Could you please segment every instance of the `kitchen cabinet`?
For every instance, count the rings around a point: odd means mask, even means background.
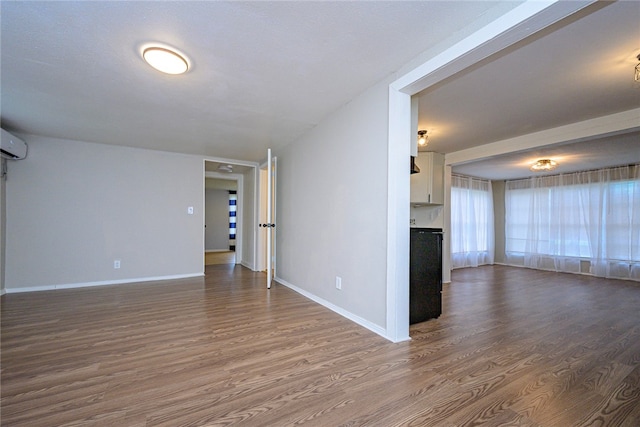
[[[442,229],[436,228],[410,228],[410,237],[410,324],[422,322],[440,316],[442,311]]]
[[[413,206],[426,205],[440,205],[444,204],[444,155],[433,152],[419,152],[415,159],[415,163],[421,172],[412,174],[410,178],[411,185],[410,194],[410,202]]]

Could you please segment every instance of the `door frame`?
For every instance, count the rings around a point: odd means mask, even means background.
[[[258,212],[256,225],[268,222],[267,221],[266,214],[266,209],[267,203],[266,199],[267,189],[267,172],[266,163],[261,165],[257,170],[258,177],[257,194],[257,206]],[[256,243],[256,271],[266,271],[266,231],[264,228],[257,226],[256,229],[257,236]]]
[[[204,175],[204,179],[208,178],[223,179],[223,180],[236,181],[237,185],[236,218],[236,242],[235,246],[236,264],[241,263],[243,251],[242,236],[244,231],[242,225],[243,221],[242,219],[244,214],[243,197],[243,186],[244,178],[242,174],[228,173],[224,173],[209,171],[205,171]],[[204,188],[203,205],[206,209],[206,188]],[[206,211],[202,218],[204,222],[206,219]],[[203,233],[206,233],[205,228],[203,223]]]
[[[238,181],[237,199],[236,238],[236,264],[241,264],[250,269],[255,271],[255,259],[256,251],[257,231],[252,228],[248,230],[245,222],[251,218],[257,218],[257,188],[258,182],[257,169],[260,165],[256,162],[245,161],[225,158],[209,157],[203,157],[203,170],[202,205],[204,208],[205,198],[205,193],[204,182],[205,178],[209,177],[221,179],[233,179]],[[219,163],[243,167],[244,173],[226,173],[215,171],[207,171],[207,162]],[[202,233],[203,231],[202,248],[203,255],[205,250],[204,227],[205,215],[203,215]],[[250,205],[247,212],[245,200],[247,196],[253,198],[247,201]],[[248,237],[248,245],[244,244],[245,238],[243,236]],[[249,188],[245,192],[244,184],[248,184]],[[245,261],[245,254],[250,259]],[[249,236],[245,233],[251,233]]]
[[[269,180],[268,171],[268,158],[266,162],[261,163],[257,169],[257,220],[255,229],[257,234],[256,243],[256,271],[267,271],[267,258],[268,254],[267,245],[267,230],[257,225],[269,222],[267,217],[268,201],[268,184]],[[272,156],[272,185],[271,189],[272,205],[272,212],[271,223],[276,224],[276,210],[277,156]],[[272,276],[274,279],[277,275],[276,248],[275,227],[271,229],[272,233],[271,245],[272,249],[271,255],[272,259]]]

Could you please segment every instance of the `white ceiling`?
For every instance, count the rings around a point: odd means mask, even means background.
[[[640,163],[640,130],[622,134],[618,134],[576,142],[557,144],[531,150],[506,154],[452,167],[454,172],[460,174],[494,180],[518,179],[536,175],[548,175],[598,169],[608,167]],[[553,159],[559,164],[555,170],[548,172],[530,172],[529,167],[539,159]]]
[[[263,160],[267,147],[279,148],[293,141],[365,89],[394,73],[413,58],[442,50],[522,3],[518,2],[452,1],[330,2],[87,2],[1,2],[1,126],[11,131],[71,139],[187,153],[253,162]],[[420,127],[431,131],[429,150],[447,153],[608,114],[640,107],[640,86],[631,80],[640,46],[640,2],[623,1],[614,3],[600,2],[532,38],[425,91],[420,97]],[[640,162],[640,142],[636,132],[620,141],[608,138],[598,143],[564,144],[553,155],[581,162],[563,161],[564,172],[587,165],[599,168],[602,160]],[[183,76],[166,76],[145,65],[139,51],[147,42],[163,42],[189,55],[191,70]],[[457,165],[456,172],[496,179],[529,174],[516,166],[532,156],[549,156],[545,150],[489,159],[489,163]]]
[[[1,1],[1,66],[2,126],[11,131],[71,139],[196,154],[248,161],[264,160],[267,147],[279,148],[293,141],[364,90],[392,74],[417,55],[440,44],[450,44],[517,6],[519,2],[236,2],[158,2],[78,1],[54,2]],[[187,54],[193,67],[183,76],[162,75],[142,61],[139,50],[148,42],[163,42]]]
[[[419,95],[419,129],[427,129],[430,136],[427,150],[448,153],[628,110],[640,107],[640,83],[634,82],[633,74],[640,48],[640,1],[596,4],[505,52],[480,64]],[[492,179],[519,178],[532,175],[527,166],[537,159],[553,157],[561,166],[552,173],[567,172],[640,162],[640,135],[637,131],[625,135],[556,146],[498,157],[454,167],[454,172]],[[640,127],[640,114],[636,129]]]
[[[254,166],[240,165],[233,162],[225,162],[213,161],[207,160],[209,161],[205,161],[205,172],[215,172],[225,174],[229,174],[233,173],[238,174],[243,174],[250,171]]]

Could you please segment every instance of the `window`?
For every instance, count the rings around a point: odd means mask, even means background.
[[[492,190],[490,181],[461,176],[453,174],[451,190],[451,240],[452,268],[456,268],[486,264],[492,264],[494,257],[494,230]]]
[[[605,277],[640,279],[640,167],[636,165],[570,174],[534,178],[507,182],[505,195],[506,217],[505,233],[507,262],[513,264],[559,271],[582,272],[581,261],[587,261],[593,274]]]

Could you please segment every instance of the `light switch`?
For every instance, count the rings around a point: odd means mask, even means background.
[[[194,213],[194,209],[191,205],[190,207],[188,207],[187,211],[189,215],[193,215]]]

